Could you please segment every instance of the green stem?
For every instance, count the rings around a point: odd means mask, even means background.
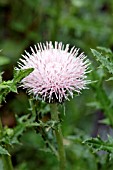
[[[13,170],[13,164],[12,166],[11,156],[9,155],[4,155],[3,153],[2,157],[3,165],[4,170]],[[0,129],[1,137],[2,139],[3,129],[1,119],[0,117]],[[7,148],[6,147],[6,149],[7,149]]]
[[[32,113],[33,120],[37,119],[36,118],[36,106],[33,102],[33,99],[31,97],[29,100],[30,109]]]
[[[11,160],[11,156],[7,155],[2,155],[3,164],[4,170],[13,170],[12,161]]]
[[[66,160],[64,147],[63,142],[63,138],[62,131],[60,125],[58,125],[58,127],[54,130],[55,132],[57,142],[58,146],[59,160],[59,162],[60,170],[65,170],[66,166]],[[58,112],[57,108],[57,104],[52,104],[50,105],[51,109],[51,116],[52,120],[57,121],[59,121]]]

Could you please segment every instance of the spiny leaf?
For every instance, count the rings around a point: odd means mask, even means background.
[[[17,93],[17,88],[13,81],[11,80],[7,81],[2,81],[0,84],[0,103],[5,100],[6,95],[10,92],[14,92]]]
[[[111,57],[111,55],[110,51],[109,53],[107,52],[103,54],[103,52],[100,52],[94,49],[91,49],[92,54],[96,57],[97,61],[99,61],[101,64],[101,66],[106,68],[109,72],[110,73],[112,73],[113,75],[113,61],[112,63],[113,57],[113,53]],[[104,50],[107,51],[107,50],[108,49]]]
[[[2,77],[0,77],[1,82],[0,83],[0,104],[2,101],[6,101],[5,100],[6,95],[10,92],[14,92],[17,93],[17,83],[18,83],[25,77],[30,74],[33,70],[33,68],[29,68],[31,69],[19,70],[14,70],[14,78],[11,80],[6,81],[2,81]]]
[[[98,122],[100,123],[108,125],[111,125],[110,120],[107,118],[105,118],[101,120]]]
[[[110,153],[113,153],[113,139],[109,136],[108,135],[108,140],[105,141],[103,140],[98,136],[97,138],[92,138],[88,139],[83,142],[84,143],[86,144],[95,151],[97,152],[98,151],[102,150],[106,151]]]
[[[110,78],[105,81],[113,81],[113,77],[110,77]]]
[[[96,48],[106,53],[112,54],[112,51],[108,48],[99,46]]]
[[[20,82],[23,78],[29,75],[34,69],[32,68],[28,68],[30,69],[19,70],[15,69],[14,72],[14,80],[13,78],[14,83],[16,83]]]
[[[3,81],[0,85],[0,90],[6,90],[6,89],[13,92],[17,92],[17,90],[16,86],[13,82],[12,80],[7,80],[9,81]]]
[[[10,155],[8,151],[4,148],[1,146],[0,147],[0,154],[3,155],[1,154]]]

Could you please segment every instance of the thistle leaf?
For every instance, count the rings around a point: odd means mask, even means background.
[[[91,49],[92,54],[97,58],[95,59],[101,63],[100,67],[104,67],[110,72],[108,73],[112,73],[113,75],[113,61],[112,63],[113,59],[113,55],[110,50],[111,49],[107,49],[103,47],[103,49],[101,46],[101,52],[98,51],[94,49]],[[103,51],[104,49],[104,53]]]
[[[1,146],[0,147],[0,154],[3,155],[1,154],[10,155],[8,151],[4,148]]]
[[[16,70],[15,68],[14,73],[14,80],[13,78],[14,83],[18,83],[19,82],[25,77],[29,75],[34,69],[33,68],[29,68],[29,69],[20,70]]]
[[[108,141],[107,139],[106,141],[102,140],[99,136],[95,138],[90,138],[84,141],[83,143],[87,144],[90,148],[92,148],[94,152],[101,151],[101,150],[106,151],[109,153],[113,153],[113,137],[112,139],[109,135],[108,137]]]

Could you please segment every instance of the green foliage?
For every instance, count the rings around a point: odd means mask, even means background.
[[[93,151],[94,152],[103,151],[101,150],[106,151],[110,154],[111,158],[112,157],[113,151],[113,138],[110,136],[108,136],[108,140],[103,140],[99,137],[101,136],[99,136],[95,138],[91,138],[87,139],[82,143],[86,143]]]
[[[34,69],[32,68],[28,68],[30,69],[20,70],[16,70],[15,68],[14,73],[14,77],[13,81],[15,84],[20,82],[23,78],[30,74]]]
[[[33,71],[33,70],[31,67],[30,69],[22,70],[14,70],[14,78],[11,80],[6,81],[1,81],[0,84],[0,104],[2,101],[6,101],[5,100],[6,95],[10,92],[14,92],[17,93],[17,84],[25,77]],[[1,79],[2,80],[2,76]]]
[[[4,154],[9,155],[8,151],[4,148],[1,146],[0,147],[0,154]]]
[[[56,129],[59,123],[60,122],[50,120],[46,120],[46,123],[44,119],[44,117],[40,118],[37,119],[37,117],[35,111],[36,108],[33,108],[33,103],[31,104],[32,100],[30,100],[30,106],[32,106],[29,110],[30,110],[30,114],[25,115],[21,116],[20,117],[16,116],[16,125],[13,129],[6,126],[7,127],[2,128],[1,134],[0,137],[1,150],[1,154],[9,154],[7,150],[6,148],[5,150],[5,146],[12,146],[16,144],[20,144],[19,138],[28,130],[31,129],[33,130],[33,128],[35,129],[36,133],[40,133],[44,141],[48,148],[44,149],[45,152],[52,151],[57,157],[56,145],[54,148],[55,142],[54,137],[51,130],[54,129]],[[42,105],[41,107],[41,111],[43,109]],[[36,107],[35,105],[34,107]],[[43,148],[41,149],[43,150]]]
[[[107,69],[109,73],[112,73],[113,75],[113,54],[110,49],[108,49],[104,47],[97,47],[97,48],[99,51],[92,49],[91,50],[91,51],[96,58],[98,62],[99,61],[101,63],[100,67],[103,68],[103,67]]]
[[[91,50],[91,51],[96,58],[97,61],[101,63],[100,64],[98,68],[98,70],[96,70],[92,73],[94,77],[97,81],[96,84],[93,84],[91,85],[94,91],[96,91],[95,95],[96,99],[96,101],[92,103],[88,104],[96,107],[102,109],[107,118],[106,117],[107,122],[105,121],[102,122],[113,126],[113,115],[112,117],[113,102],[112,98],[109,97],[109,93],[107,93],[105,88],[104,87],[104,79],[108,79],[109,74],[108,73],[112,74],[113,72],[113,54],[110,49],[103,47],[97,47],[99,51],[92,49]],[[111,79],[110,77],[109,80]]]
[[[1,138],[2,138],[0,142],[3,144],[1,145],[8,145],[19,144],[18,138],[20,137],[27,128],[31,128],[37,126],[39,126],[39,124],[35,122],[32,121],[32,117],[31,119],[27,118],[29,117],[29,115],[26,115],[22,116],[23,117],[17,119],[17,125],[14,129],[6,127],[3,128],[3,132]]]

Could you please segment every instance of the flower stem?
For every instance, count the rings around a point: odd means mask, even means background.
[[[7,155],[2,155],[3,164],[4,170],[13,170],[12,161],[11,160],[11,156]]]
[[[3,166],[4,170],[13,170],[13,165],[12,164],[11,157],[12,156],[3,154],[2,156]],[[1,119],[0,117],[0,131],[1,135],[0,135],[2,139],[3,129]],[[6,149],[7,149],[7,148],[6,147]]]
[[[59,161],[59,164],[60,170],[65,170],[66,166],[66,160],[64,147],[63,142],[63,138],[62,131],[60,125],[58,125],[58,127],[54,130],[55,132],[57,142],[58,146]],[[58,112],[57,108],[57,104],[52,104],[50,105],[51,111],[51,116],[52,120],[57,121],[59,121]]]

